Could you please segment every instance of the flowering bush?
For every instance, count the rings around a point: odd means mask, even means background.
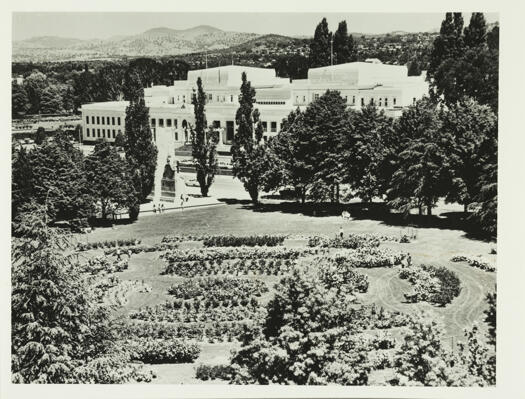
[[[89,273],[95,275],[102,273],[111,273],[120,272],[128,268],[128,260],[113,260],[105,256],[97,256],[97,257],[89,259],[87,263],[81,265],[81,271],[85,273]]]
[[[450,260],[453,262],[466,262],[471,266],[476,267],[489,272],[494,272],[496,271],[496,267],[480,257],[471,257],[463,255],[457,255],[459,256],[455,256]]]
[[[74,370],[74,382],[82,384],[92,383],[103,384],[117,384],[137,382],[151,382],[155,375],[150,371],[144,371],[142,365],[129,363],[131,359],[129,354],[122,354],[101,357],[93,359]]]
[[[260,235],[244,236],[222,235],[216,236],[208,236],[203,241],[203,245],[206,247],[228,247],[251,246],[249,247],[258,246],[266,246],[270,247],[282,245],[286,236],[284,235]]]
[[[345,237],[339,237],[313,236],[308,239],[308,246],[312,247],[333,248],[343,248],[354,249],[365,246],[372,247],[379,247],[380,241],[377,237],[370,235],[366,235],[350,234]]]
[[[209,299],[212,298],[219,301],[231,301],[235,299],[248,298],[252,296],[261,296],[262,293],[268,292],[268,288],[266,284],[259,280],[252,280],[237,278],[217,278],[203,277],[186,280],[168,289],[168,293],[182,299],[186,300],[196,298],[205,297]]]
[[[152,252],[171,250],[178,248],[178,244],[174,243],[160,243],[162,244],[148,245],[140,245],[132,246],[124,248],[113,248],[107,249],[103,252],[106,255],[116,256],[118,250],[133,254]]]
[[[200,353],[200,347],[196,344],[174,339],[143,339],[136,341],[127,341],[127,348],[131,355],[131,359],[141,361],[145,363],[155,364],[164,363],[185,363],[192,362],[197,359]]]
[[[459,279],[454,272],[444,267],[437,267],[429,265],[422,265],[417,267],[415,266],[401,269],[399,275],[400,279],[406,279],[414,286],[415,294],[406,297],[415,301],[426,301],[442,305],[449,303],[461,293],[461,284]]]
[[[391,267],[399,265],[409,266],[411,262],[411,256],[407,253],[396,252],[388,249],[384,249],[367,247],[363,247],[355,250],[340,250],[326,256],[331,259],[338,265],[354,268],[363,267],[361,268]]]
[[[78,242],[76,249],[79,251],[86,251],[91,249],[106,248],[130,246],[138,245],[142,242],[138,239],[124,239],[126,240],[120,239],[122,240],[109,240],[97,242],[86,243]]]

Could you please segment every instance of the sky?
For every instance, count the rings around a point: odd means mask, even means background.
[[[128,13],[118,12],[90,13],[72,12],[68,13],[46,12],[15,12],[13,16],[13,40],[22,40],[38,36],[55,36],[84,39],[106,39],[113,36],[138,34],[152,28],[165,27],[176,29],[185,29],[200,25],[210,25],[223,30],[264,34],[271,33],[292,36],[312,36],[316,25],[323,17],[327,18],[330,30],[334,31],[339,21],[346,20],[349,32],[370,33],[385,33],[400,30],[410,32],[430,31],[439,27],[444,17],[444,13],[284,13],[194,13]],[[498,13],[486,13],[485,17],[488,22],[498,21]],[[470,13],[463,13],[465,24],[469,23]]]

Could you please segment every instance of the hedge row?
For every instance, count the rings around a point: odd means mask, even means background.
[[[81,242],[78,242],[76,248],[79,251],[86,251],[92,249],[97,249],[117,247],[132,246],[139,245],[142,241],[138,239],[122,239],[120,240],[110,240],[95,242],[89,242],[85,243]]]

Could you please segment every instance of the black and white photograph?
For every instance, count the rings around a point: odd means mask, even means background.
[[[506,28],[499,12],[456,7],[439,12],[335,12],[331,11],[261,12],[178,12],[173,4],[168,11],[12,11],[10,50],[10,155],[6,157],[11,203],[3,208],[10,231],[9,305],[10,325],[9,385],[108,384],[146,386],[212,386],[219,392],[234,386],[311,386],[354,387],[388,387],[388,397],[402,395],[403,389],[413,387],[494,389],[500,383],[498,270],[514,266],[499,262],[498,203],[500,112],[500,32]]]

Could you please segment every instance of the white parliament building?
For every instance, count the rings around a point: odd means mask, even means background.
[[[398,117],[403,109],[428,93],[428,84],[425,80],[425,72],[420,76],[408,76],[406,66],[382,64],[378,59],[309,69],[307,79],[292,80],[277,77],[274,69],[248,67],[232,65],[189,71],[186,80],[176,81],[170,86],[153,86],[144,89],[145,101],[149,108],[150,122],[154,138],[159,148],[167,140],[182,148],[190,139],[189,125],[194,123],[193,107],[190,99],[200,76],[207,96],[206,115],[208,124],[220,130],[219,155],[227,155],[236,129],[235,118],[240,90],[242,72],[246,72],[248,80],[256,91],[256,107],[260,112],[265,138],[276,135],[281,129],[282,121],[295,108],[303,109],[328,90],[338,90],[350,108],[357,109],[371,102],[388,115]],[[95,142],[100,139],[114,140],[120,130],[124,134],[127,100],[86,104],[82,106],[83,142]]]

